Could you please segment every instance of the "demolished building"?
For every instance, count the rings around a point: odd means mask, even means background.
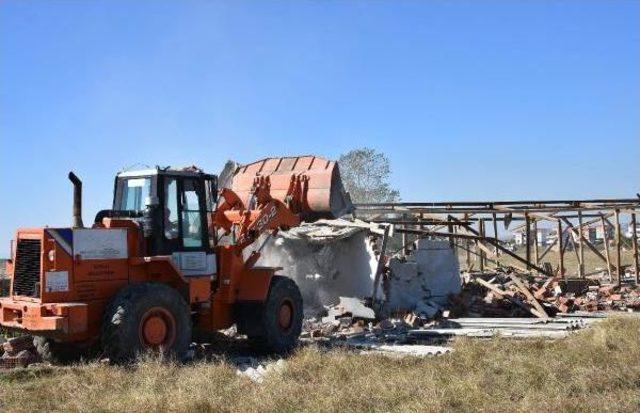
[[[317,316],[325,311],[325,307],[336,303],[340,297],[375,298],[381,304],[378,308],[380,317],[399,313],[414,312],[430,318],[447,305],[450,296],[458,294],[461,288],[459,265],[453,251],[446,242],[425,239],[418,241],[416,250],[410,254],[394,256],[387,263],[385,257],[380,255],[375,239],[384,235],[384,226],[357,220],[338,219],[334,220],[322,220],[312,224],[305,224],[288,231],[281,231],[264,245],[258,265],[281,267],[280,273],[295,280],[302,292],[307,316]],[[377,269],[381,258],[384,265],[382,286],[373,297]]]

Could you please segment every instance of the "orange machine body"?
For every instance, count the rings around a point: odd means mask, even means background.
[[[0,298],[0,326],[51,337],[61,341],[82,342],[96,340],[100,335],[103,314],[108,301],[125,285],[146,282],[156,282],[169,285],[181,293],[192,309],[194,328],[208,330],[227,328],[234,324],[234,304],[241,302],[261,302],[266,299],[272,276],[279,268],[256,267],[260,253],[259,249],[244,255],[245,250],[261,236],[298,225],[304,217],[332,217],[336,210],[351,204],[341,185],[337,164],[316,157],[266,159],[237,169],[231,188],[221,188],[216,209],[208,214],[208,229],[216,264],[215,274],[185,275],[170,255],[147,256],[147,243],[141,223],[131,219],[102,217],[90,228],[49,228],[19,229],[16,233],[11,259],[7,263],[7,272],[12,279],[9,297]],[[224,244],[216,242],[222,235],[231,238],[231,242]],[[81,241],[94,246],[90,251],[82,248]]]

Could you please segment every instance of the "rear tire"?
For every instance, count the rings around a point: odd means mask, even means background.
[[[303,304],[302,297],[298,288],[294,281],[284,276],[273,276],[266,301],[261,305],[240,305],[237,323],[239,332],[246,334],[253,345],[257,350],[280,354],[288,353],[296,347],[302,329],[303,313]]]
[[[104,352],[113,362],[121,362],[128,361],[145,352],[150,351],[179,359],[183,359],[188,350],[191,339],[192,329],[189,307],[181,295],[174,289],[163,284],[151,283],[144,283],[125,287],[116,294],[106,308],[103,321],[101,339]]]

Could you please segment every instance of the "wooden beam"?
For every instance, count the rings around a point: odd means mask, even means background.
[[[456,222],[460,223],[460,230],[477,236],[481,236],[480,235],[479,231],[474,229],[474,228],[467,224],[463,224],[460,220],[455,217],[451,216],[451,219]],[[493,249],[489,248],[481,243],[483,242],[476,242],[476,246],[481,249],[490,257],[494,257],[495,255]],[[477,222],[479,226],[482,220]]]
[[[471,267],[470,250],[469,241],[467,240],[465,240],[466,246],[465,251],[466,249],[466,259],[467,271],[470,271]],[[464,220],[466,221],[469,219],[469,215],[465,213],[464,216]]]
[[[584,246],[583,239],[584,241],[583,226],[582,211],[578,211],[578,218],[579,228],[578,226],[579,236],[578,240],[579,244],[579,277],[584,278],[585,265],[584,258]]]
[[[402,255],[405,256],[407,255],[407,235],[406,233],[402,233],[401,237],[402,247]]]
[[[531,267],[529,263],[531,262],[530,237],[530,218],[529,214],[525,212],[525,240],[526,252],[527,270],[530,270]]]
[[[607,264],[607,272],[609,277],[609,281],[612,282],[613,278],[612,277],[612,268],[609,251],[609,245],[608,228],[605,224],[607,221],[603,215],[601,218],[602,224],[601,224],[603,232],[603,239],[605,255],[606,260]]]
[[[523,294],[527,297],[529,304],[533,305],[536,310],[541,314],[541,318],[549,318],[549,317],[545,310],[542,306],[520,279],[513,273],[509,273],[509,276]]]
[[[514,297],[512,292],[506,291],[500,289],[494,285],[478,277],[473,280],[477,283],[483,286],[501,298],[507,299],[515,304],[521,308],[540,318],[548,318],[542,314],[538,311],[531,307],[531,305],[527,305],[521,301],[516,297]]]
[[[375,303],[382,273],[384,266],[384,255],[386,251],[389,234],[391,225],[387,225],[384,231],[381,247],[380,254],[377,265],[374,281],[372,296],[372,301]]]
[[[622,275],[621,256],[621,237],[620,216],[619,209],[615,209],[614,214],[615,218],[616,232],[616,251],[617,283],[619,286],[622,282],[622,278],[623,274]]]
[[[538,230],[537,219],[534,218],[533,221],[534,244],[534,261],[536,265],[539,265],[539,259],[538,238]]]
[[[497,218],[497,214],[493,212],[492,216],[493,230],[493,234],[495,239],[498,239],[498,231]],[[495,249],[496,264],[498,268],[500,266],[499,257],[499,252],[498,248],[495,248]]]
[[[450,217],[449,215],[448,220],[451,223],[448,223],[448,232],[453,233],[454,226],[450,219],[451,215]],[[451,250],[452,249],[454,249],[454,239],[453,237],[449,237],[449,242]]]
[[[606,262],[606,258],[600,252],[592,243],[587,240],[583,238],[583,241],[585,244],[591,251],[605,262]],[[571,231],[575,234],[579,236],[579,233],[575,228],[571,222],[567,219],[563,217],[560,217],[568,226]]]
[[[542,253],[539,258],[539,261],[541,261],[552,248],[558,243],[558,239],[555,239],[552,243],[548,245]]]
[[[526,265],[527,263],[532,268],[542,274],[552,277],[554,276],[554,274],[532,263],[528,262],[523,258],[512,252],[499,244],[498,240],[488,237],[483,238],[477,235],[461,234],[452,234],[427,231],[404,229],[398,229],[397,232],[406,232],[421,235],[427,235],[439,237],[446,237],[450,235],[453,235],[459,238],[464,238],[474,240],[479,240],[481,239],[498,248],[501,252],[509,256]]]
[[[633,252],[633,257],[635,273],[635,281],[636,285],[638,284],[640,275],[640,266],[638,254],[638,244],[637,229],[636,214],[634,211],[631,215],[632,238]]]
[[[564,236],[562,226],[562,221],[557,219],[557,229],[558,237],[557,237],[559,257],[559,274],[561,277],[565,277],[564,258],[564,251],[563,240]]]
[[[482,279],[482,278],[477,277],[473,280],[477,283],[483,286],[496,294],[501,298],[507,297],[510,295],[505,291],[500,289],[494,285]]]
[[[485,233],[484,222],[482,219],[480,222],[479,220],[479,232],[480,236],[484,238],[485,237]],[[485,264],[484,259],[484,251],[481,250],[480,253],[480,264],[479,262],[480,267],[480,271],[483,272]],[[478,243],[480,244],[479,240]]]

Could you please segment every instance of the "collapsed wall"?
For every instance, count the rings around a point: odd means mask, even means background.
[[[295,280],[303,296],[305,316],[316,316],[324,311],[324,305],[336,304],[340,296],[355,297],[372,296],[373,280],[378,261],[368,238],[369,232],[365,225],[343,220],[323,220],[313,224],[305,224],[287,231],[282,231],[268,240],[262,250],[261,258],[256,265],[282,267],[279,273]],[[256,244],[261,244],[262,240]]]
[[[449,296],[459,294],[461,290],[461,282],[458,259],[447,241],[420,239],[417,243],[417,248],[412,253],[405,257],[392,257],[388,262],[389,274],[385,282],[385,300],[383,312],[389,314],[396,312],[411,311],[430,317],[442,308],[447,306]]]
[[[336,304],[340,297],[371,297],[378,259],[373,250],[369,235],[383,231],[369,223],[339,219],[335,220],[321,220],[315,223],[308,223],[281,233],[267,240],[257,265],[282,267],[279,273],[295,280],[303,296],[305,315],[311,317],[321,314],[326,306]],[[449,296],[461,293],[461,281],[458,261],[448,242],[423,239],[417,242],[416,249],[406,256],[394,256],[388,260],[384,284],[376,297],[382,301],[381,316],[388,316],[393,313],[412,312],[430,317],[448,305]],[[264,238],[256,244],[262,244]]]

